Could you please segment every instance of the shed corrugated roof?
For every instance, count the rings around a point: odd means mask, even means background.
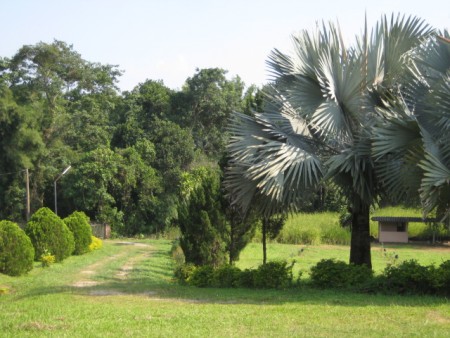
[[[435,222],[439,221],[435,218],[431,218],[411,217],[403,217],[383,216],[376,216],[378,217],[374,217],[370,218],[374,221],[383,222],[422,222],[426,223],[431,222]]]

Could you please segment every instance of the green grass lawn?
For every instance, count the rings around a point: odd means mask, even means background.
[[[358,294],[338,291],[303,288],[284,290],[202,289],[177,285],[172,280],[173,262],[169,253],[171,245],[169,241],[159,240],[143,240],[137,245],[123,244],[118,241],[105,241],[103,249],[78,257],[72,257],[45,270],[38,265],[26,276],[13,278],[0,274],[0,337],[118,337],[122,336],[155,337],[179,336],[222,337],[275,337],[298,336],[331,337],[353,336],[376,337],[447,337],[450,331],[450,303],[447,299],[432,297],[393,296]],[[318,246],[308,246],[298,257],[298,249],[306,246],[271,244],[269,248],[269,259],[296,257],[300,269],[304,269],[322,258],[332,257],[348,260],[348,247]],[[415,256],[422,264],[450,258],[450,249],[438,250],[408,246],[387,248],[398,252],[400,257]],[[260,245],[252,244],[243,253],[239,266],[257,266],[261,258]],[[373,253],[375,269],[381,269],[384,261],[380,253],[380,248],[375,247]]]

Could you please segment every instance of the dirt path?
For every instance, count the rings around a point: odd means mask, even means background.
[[[133,270],[135,265],[139,262],[151,256],[152,246],[143,243],[129,242],[117,242],[116,245],[123,245],[123,250],[119,253],[96,262],[88,266],[77,275],[74,282],[70,284],[70,286],[78,289],[83,288],[87,289],[87,288],[100,285],[105,283],[94,279],[104,265],[108,264],[112,261],[121,259],[125,256],[130,254],[130,250],[134,251],[131,257],[111,275],[111,278],[123,281],[126,281],[128,277]],[[107,290],[94,289],[96,290],[90,290],[89,294],[94,295],[117,295],[123,293],[109,289]]]

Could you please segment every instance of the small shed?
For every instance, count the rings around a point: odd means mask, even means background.
[[[111,236],[111,229],[110,225],[107,224],[91,223],[92,233],[94,236],[103,239],[109,239]]]
[[[432,222],[436,222],[436,219],[429,218],[411,217],[398,217],[381,216],[377,217],[372,217],[372,220],[378,222],[378,238],[379,242],[402,243],[408,243],[408,224],[411,222],[423,222],[427,223]]]

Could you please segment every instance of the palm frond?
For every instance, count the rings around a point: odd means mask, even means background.
[[[420,67],[422,71],[421,75],[429,81],[435,81],[443,74],[445,74],[450,67],[450,40],[446,40],[450,37],[447,30],[442,32],[438,32],[418,49],[418,51],[414,54],[413,58],[416,64]]]
[[[416,120],[409,113],[404,113],[397,107],[387,111],[386,109],[384,114],[385,118],[381,124],[373,127],[372,146],[373,155],[376,161],[377,160],[389,154],[404,153],[413,148],[420,146],[421,140],[420,128]],[[408,107],[402,106],[406,109]]]
[[[322,172],[320,160],[312,152],[314,147],[307,135],[308,129],[303,128],[304,134],[298,133],[298,128],[293,128],[291,120],[286,117],[294,117],[288,112],[281,110],[267,115],[261,114],[251,117],[235,113],[231,124],[230,131],[232,135],[228,148],[229,154],[233,159],[227,172],[225,183],[226,187],[244,209],[248,209],[256,199],[261,203],[260,207],[265,213],[272,203],[278,209],[284,206],[289,208],[298,203],[308,190],[321,180]]]
[[[351,146],[340,153],[331,157],[325,164],[328,169],[324,179],[334,178],[337,183],[344,189],[348,190],[357,195],[364,201],[369,204],[373,203],[378,193],[378,184],[375,175],[374,166],[371,157],[371,148],[370,139],[367,134],[364,135],[355,135],[355,141]]]
[[[424,176],[421,182],[420,191],[421,196],[424,206],[424,212],[428,213],[437,206],[439,200],[442,192],[448,191],[450,188],[450,169],[441,162],[438,158],[431,154],[427,153],[424,160],[421,161],[419,165],[424,171]],[[447,208],[449,208],[448,201],[447,202]]]
[[[404,72],[405,67],[408,63],[411,56],[414,55],[415,49],[419,47],[424,41],[429,36],[433,33],[433,29],[421,19],[412,16],[406,17],[398,14],[396,18],[393,14],[389,20],[385,15],[382,19],[379,27],[384,41],[384,56],[385,80],[390,86],[401,77]]]

